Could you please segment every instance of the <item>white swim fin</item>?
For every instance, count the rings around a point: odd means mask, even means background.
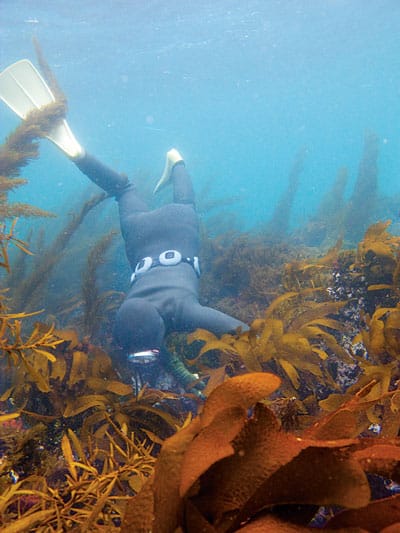
[[[161,177],[156,185],[154,189],[153,194],[157,193],[158,190],[168,183],[171,178],[172,171],[174,166],[179,162],[183,162],[183,159],[181,155],[177,150],[173,148],[167,152],[165,166]]]
[[[20,118],[25,119],[30,111],[41,108],[56,101],[54,96],[50,89],[40,74],[30,61],[26,59],[22,59],[6,68],[0,75],[0,99],[4,101]],[[51,131],[47,137],[71,158],[78,158],[83,155],[84,151],[76,139],[65,119],[62,119]]]

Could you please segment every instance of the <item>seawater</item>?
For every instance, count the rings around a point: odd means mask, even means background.
[[[399,195],[400,186],[400,70],[398,39],[400,27],[400,3],[396,0],[222,0],[129,1],[125,0],[58,0],[0,0],[0,69],[25,56],[36,63],[32,40],[36,36],[69,101],[68,123],[85,148],[111,166],[130,175],[141,173],[155,184],[162,170],[166,151],[174,145],[183,153],[199,194],[207,188],[207,194],[224,210],[234,213],[240,228],[251,230],[267,221],[287,184],[288,174],[297,152],[305,146],[307,153],[299,190],[293,208],[291,226],[304,223],[315,210],[322,196],[330,187],[340,167],[347,166],[350,174],[349,195],[357,173],[365,132],[372,129],[380,138],[380,193],[387,196]],[[72,209],[74,200],[89,187],[88,180],[49,142],[41,142],[41,158],[22,171],[30,184],[17,190],[15,198],[62,214]],[[2,139],[19,123],[12,112],[0,103],[0,134]],[[228,207],[223,202],[231,196],[238,200]]]

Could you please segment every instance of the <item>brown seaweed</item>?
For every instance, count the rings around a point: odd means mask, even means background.
[[[43,51],[37,38],[33,37],[32,41],[33,43],[40,70],[42,74],[53,94],[57,102],[61,102],[66,108],[67,103],[67,99],[58,82],[56,77],[53,72],[44,55]]]
[[[296,434],[283,431],[276,417],[265,404],[267,398],[280,384],[275,375],[254,373],[231,379],[215,389],[206,402],[202,413],[192,423],[165,442],[158,457],[152,477],[128,505],[121,530],[167,533],[181,529],[188,532],[203,531],[223,532],[246,531],[306,531],[312,517],[320,506],[339,506],[347,510],[332,520],[332,524],[359,525],[354,520],[358,516],[367,531],[373,531],[368,526],[368,518],[382,527],[398,522],[398,516],[390,513],[381,516],[379,505],[373,507],[367,473],[382,474],[397,479],[400,456],[400,439],[367,439],[355,437],[357,430],[353,411],[360,408],[357,394],[343,407],[328,416],[321,418],[307,430]],[[388,498],[385,502],[386,509],[394,500]],[[262,529],[266,522],[272,529]],[[250,417],[247,411],[252,406]],[[269,519],[265,521],[267,511]]]
[[[188,338],[204,342],[200,355],[189,362],[208,380],[207,399],[200,415],[183,423],[184,410],[176,406],[179,395],[143,388],[137,396],[120,378],[108,353],[72,332],[58,331],[38,323],[28,335],[22,333],[21,322],[43,293],[44,283],[90,206],[86,206],[40,258],[39,265],[19,294],[13,287],[9,297],[23,312],[10,313],[5,292],[0,295],[0,346],[3,362],[9,361],[11,381],[0,399],[6,412],[0,416],[0,443],[4,453],[0,467],[0,527],[5,531],[147,531],[162,532],[308,531],[321,505],[327,510],[323,527],[368,531],[398,527],[400,505],[398,496],[374,501],[370,476],[380,477],[389,483],[400,483],[399,394],[400,312],[398,302],[400,269],[399,238],[389,234],[389,224],[382,222],[369,227],[356,250],[341,251],[340,240],[325,255],[281,242],[272,246],[264,237],[243,236],[234,244],[232,236],[208,240],[206,273],[203,279],[203,296],[230,312],[238,310],[251,324],[250,330],[218,338],[202,330]],[[85,277],[86,333],[93,334],[104,295],[98,290],[96,273],[112,236],[106,234],[89,253]],[[374,206],[377,150],[373,140],[366,148],[351,204]],[[17,172],[35,151],[31,150],[13,167],[13,157],[2,182],[4,205],[11,187],[24,185]],[[2,268],[10,268],[6,245],[16,239],[13,227],[1,229]],[[339,204],[344,185],[344,175],[339,174],[334,190]],[[334,202],[323,209],[332,221],[335,217]],[[350,384],[336,369],[340,362],[342,372],[351,374]],[[23,249],[26,243],[14,241]]]
[[[287,237],[289,231],[290,215],[295,197],[298,190],[300,175],[304,167],[304,162],[307,152],[307,148],[302,148],[296,156],[289,174],[288,184],[287,189],[279,200],[275,208],[272,216],[265,230],[269,239],[273,242],[280,241],[286,237]]]
[[[21,168],[25,166],[33,159],[37,158],[39,154],[38,139],[45,137],[57,121],[64,116],[65,109],[63,105],[59,103],[54,103],[40,109],[32,111],[28,116],[6,139],[4,143],[0,148],[0,186],[1,190],[0,199],[0,218],[1,220],[23,216],[29,217],[34,216],[55,216],[48,212],[34,207],[28,204],[17,203],[11,204],[8,201],[8,192],[26,183],[26,180],[19,178]]]
[[[91,338],[93,338],[100,327],[107,308],[107,304],[116,293],[115,291],[106,291],[101,293],[97,284],[97,271],[100,265],[104,263],[104,258],[108,249],[111,245],[116,234],[113,230],[100,239],[92,248],[89,253],[87,260],[86,268],[83,273],[82,284],[83,312],[83,332]]]
[[[296,239],[310,246],[319,246],[323,249],[330,247],[340,238],[344,237],[344,228],[347,204],[344,195],[345,190],[348,178],[348,172],[346,168],[341,168],[338,173],[331,189],[323,197],[318,207],[316,214],[303,227],[299,228],[294,232]]]
[[[102,193],[91,198],[82,205],[79,212],[75,213],[60,232],[48,249],[43,252],[34,270],[30,275],[19,281],[18,285],[13,290],[13,304],[14,308],[19,308],[23,305],[25,309],[34,309],[42,293],[43,289],[46,284],[50,274],[60,260],[68,243],[81,224],[87,214],[101,202],[105,199],[106,195]]]
[[[345,227],[345,238],[352,243],[354,243],[361,239],[369,224],[373,222],[371,218],[376,210],[377,204],[378,180],[378,166],[377,162],[379,153],[379,140],[376,134],[372,132],[367,132],[365,136],[363,154],[359,166],[357,179],[350,199],[346,208]]]

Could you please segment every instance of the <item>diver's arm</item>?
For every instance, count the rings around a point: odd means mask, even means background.
[[[72,160],[79,169],[82,172],[92,181],[110,195],[117,196],[128,186],[129,182],[127,176],[118,173],[99,161],[93,156],[84,151],[81,157],[72,159]]]

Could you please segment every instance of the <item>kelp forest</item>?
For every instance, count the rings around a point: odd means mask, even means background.
[[[339,167],[336,180],[311,219],[294,230],[287,224],[308,152],[303,148],[294,158],[286,189],[269,221],[249,234],[226,229],[221,204],[217,208],[202,195],[202,255],[201,302],[238,317],[250,325],[249,331],[219,337],[200,329],[187,335],[173,334],[168,339],[169,348],[187,371],[186,390],[177,384],[166,368],[160,368],[160,387],[151,388],[127,371],[126,362],[111,341],[114,315],[123,298],[130,272],[124,262],[118,227],[93,229],[97,211],[109,209],[109,201],[103,194],[86,197],[62,220],[31,205],[10,202],[10,192],[24,185],[23,168],[39,155],[40,141],[66,112],[66,99],[60,95],[59,102],[32,113],[5,140],[0,149],[0,265],[2,272],[0,303],[1,388],[0,395],[0,526],[2,533],[41,532],[148,532],[161,533],[302,532],[316,530],[389,533],[400,530],[400,238],[391,228],[400,199],[379,197],[378,187],[379,138],[372,132],[366,133],[358,174],[350,198],[345,196],[349,172]],[[59,230],[55,237],[38,224],[49,217]],[[42,70],[58,95],[45,61],[39,57]],[[201,395],[195,392],[199,380],[206,385]]]

